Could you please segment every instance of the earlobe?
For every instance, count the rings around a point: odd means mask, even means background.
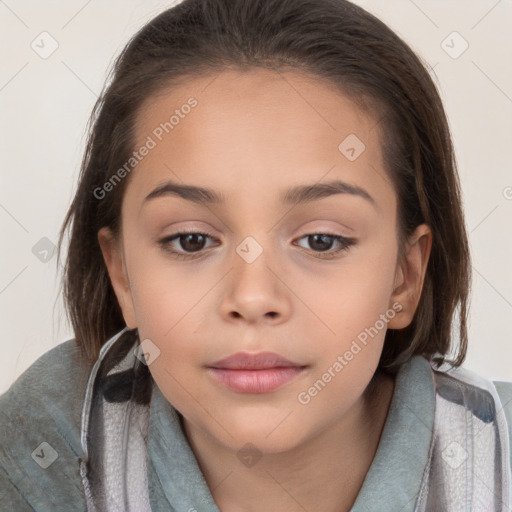
[[[425,224],[418,226],[409,239],[404,250],[404,255],[397,264],[395,275],[394,287],[390,302],[391,304],[398,302],[402,308],[399,314],[388,323],[388,328],[395,329],[401,329],[406,327],[411,323],[417,308],[420,299],[431,249],[432,241],[432,234],[430,228]]]
[[[132,297],[121,244],[108,227],[103,227],[98,232],[98,240],[103,257],[110,279],[113,288],[122,311],[125,322],[130,329],[137,327],[137,323],[135,317]]]

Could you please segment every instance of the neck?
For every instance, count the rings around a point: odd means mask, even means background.
[[[217,443],[184,419],[183,424],[184,430],[217,506],[223,512],[247,511],[254,512],[273,510],[278,506],[281,512],[300,512],[318,510],[326,512],[348,512],[354,504],[376,452],[387,416],[394,389],[394,378],[378,374],[374,378],[361,398],[342,421],[324,430],[315,437],[302,444],[284,452],[266,454],[252,467],[243,467],[237,457],[237,453]]]

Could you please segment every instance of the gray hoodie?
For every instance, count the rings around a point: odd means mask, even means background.
[[[394,394],[377,452],[353,508],[352,512],[413,512],[446,505],[442,500],[440,486],[452,496],[455,489],[448,489],[451,474],[465,467],[465,459],[478,447],[477,440],[472,449],[467,443],[446,442],[436,428],[438,418],[448,418],[449,407],[472,411],[476,420],[491,425],[499,412],[506,433],[492,459],[501,459],[502,468],[501,493],[492,508],[479,508],[475,500],[472,510],[508,510],[501,500],[512,495],[510,474],[512,466],[512,383],[485,381],[487,388],[496,390],[496,406],[482,407],[482,390],[467,383],[474,377],[478,383],[484,381],[470,372],[452,373],[434,372],[426,358],[416,356],[402,366],[397,376]],[[28,368],[0,398],[0,511],[68,512],[88,510],[89,480],[84,468],[88,457],[83,414],[87,402],[91,403],[95,390],[107,394],[106,387],[97,386],[102,372],[85,363],[74,340],[68,340],[47,352]],[[193,453],[182,430],[179,414],[165,398],[150,376],[148,382],[147,437],[142,436],[147,466],[141,477],[152,512],[219,512]],[[133,444],[127,444],[127,459],[133,466],[137,456],[131,454]],[[122,390],[124,375],[120,372],[112,382]],[[117,509],[143,512],[140,508],[120,507]],[[465,446],[464,459],[458,450],[461,443]],[[454,485],[458,487],[460,479],[454,479]],[[135,399],[128,395],[126,404]]]

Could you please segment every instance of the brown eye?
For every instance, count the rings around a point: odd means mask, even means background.
[[[207,239],[215,239],[207,233],[197,232],[179,232],[162,239],[157,242],[166,252],[170,253],[174,256],[184,258],[198,256],[203,252]]]
[[[314,251],[326,251],[330,249],[335,241],[333,236],[328,235],[324,234],[313,234],[308,236],[308,242]]]
[[[300,240],[307,239],[310,250],[319,254],[326,253],[329,257],[347,249],[356,242],[351,238],[347,238],[340,235],[325,233],[314,233],[303,236]],[[331,250],[336,241],[338,245],[338,248]]]
[[[194,252],[203,248],[204,248],[206,238],[203,234],[199,233],[190,233],[183,235],[183,234],[176,237],[179,241],[179,245],[187,252]]]

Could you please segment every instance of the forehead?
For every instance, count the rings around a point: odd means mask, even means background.
[[[140,109],[137,119],[135,149],[144,146],[151,139],[151,148],[137,166],[133,178],[139,185],[132,191],[140,202],[154,185],[168,179],[207,186],[223,191],[227,197],[246,193],[248,197],[265,185],[268,189],[285,189],[291,184],[309,183],[339,179],[372,190],[374,197],[383,188],[390,188],[384,172],[377,119],[362,110],[333,84],[313,75],[294,71],[281,72],[252,68],[247,71],[224,70],[213,74],[182,80],[146,100]]]

